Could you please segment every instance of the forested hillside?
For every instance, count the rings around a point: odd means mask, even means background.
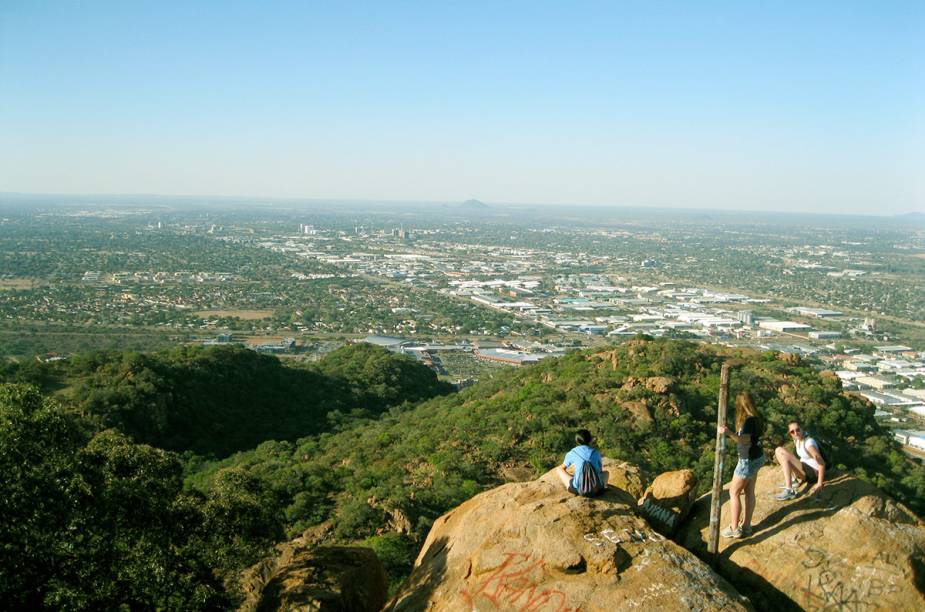
[[[842,393],[837,377],[818,374],[806,364],[774,353],[735,352],[711,345],[671,340],[634,340],[606,351],[574,353],[520,370],[512,370],[453,395],[432,399],[411,410],[392,410],[375,421],[346,432],[289,442],[267,442],[252,451],[206,466],[189,481],[207,492],[213,475],[234,466],[257,476],[277,493],[285,506],[286,528],[291,536],[322,522],[340,541],[372,538],[369,542],[392,560],[392,571],[404,571],[434,518],[478,492],[505,480],[511,472],[533,477],[556,465],[572,445],[575,428],[586,427],[596,433],[603,454],[635,463],[654,476],[662,471],[691,466],[705,491],[712,476],[719,373],[724,359],[734,364],[731,393],[747,390],[753,394],[768,424],[765,445],[769,456],[776,445],[786,443],[787,420],[797,417],[825,446],[832,463],[884,488],[921,512],[925,511],[925,469],[906,458],[873,419],[873,409],[866,401]],[[726,461],[729,478],[736,461]]]
[[[8,381],[33,381],[45,390],[10,384],[0,396],[1,523],[0,602],[5,607],[42,603],[47,607],[225,607],[234,601],[237,571],[263,554],[271,543],[311,528],[314,540],[367,543],[379,553],[395,580],[406,573],[434,518],[473,495],[504,480],[533,477],[561,461],[579,427],[592,429],[605,455],[635,463],[651,475],[682,467],[694,468],[705,490],[712,470],[716,401],[721,363],[733,364],[731,393],[750,390],[767,421],[766,451],[784,442],[787,420],[796,416],[822,443],[835,466],[875,483],[921,512],[925,511],[925,469],[904,456],[874,420],[870,404],[842,393],[837,377],[817,373],[799,360],[681,341],[637,339],[602,351],[578,353],[511,371],[449,396],[430,370],[407,358],[370,346],[348,347],[309,367],[292,367],[238,348],[184,349],[152,354],[96,354],[53,366],[7,366],[1,375]]]
[[[11,382],[33,382],[47,389],[59,389],[57,394],[63,403],[96,422],[100,428],[114,427],[138,441],[166,449],[223,457],[235,451],[251,449],[266,440],[292,440],[338,427],[351,419],[375,416],[391,405],[415,402],[451,391],[450,385],[439,382],[433,372],[411,360],[364,343],[336,350],[317,363],[306,366],[285,367],[279,359],[234,345],[205,348],[189,346],[149,354],[130,352],[102,352],[78,356],[69,361],[42,365],[32,362],[18,367],[7,365],[6,379]]]
[[[428,369],[409,358],[367,345],[347,346],[310,367],[284,367],[279,360],[237,347],[183,348],[154,354],[100,353],[51,364],[3,364],[0,381],[0,391],[0,609],[199,609],[229,609],[237,599],[237,571],[261,558],[284,534],[286,500],[261,477],[239,468],[222,470],[210,479],[208,495],[183,486],[183,473],[201,462],[202,454],[221,457],[236,449],[250,448],[269,438],[292,439],[347,426],[401,403],[417,401],[451,390]]]

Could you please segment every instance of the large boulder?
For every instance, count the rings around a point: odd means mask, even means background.
[[[621,407],[629,412],[634,425],[641,429],[647,429],[654,421],[648,404],[642,400],[634,400],[632,401],[626,401],[621,403]]]
[[[664,535],[671,537],[686,517],[695,499],[697,482],[694,472],[689,469],[661,473],[646,490],[639,502],[639,510],[645,516],[655,529]]]
[[[256,588],[248,597],[240,609],[261,612],[284,610],[309,610],[323,612],[350,612],[365,611],[376,612],[382,608],[387,598],[387,583],[384,568],[373,550],[368,548],[338,546],[320,547],[308,549],[290,546],[275,563],[267,566],[268,572],[259,583],[253,583]]]
[[[744,600],[731,586],[688,551],[659,535],[635,512],[636,497],[614,486],[598,498],[580,498],[566,492],[552,470],[536,481],[507,484],[478,495],[436,520],[423,547],[407,584],[394,598],[389,609],[396,611],[527,610],[534,612],[583,610],[602,611],[626,609],[699,610],[747,610]],[[619,467],[611,463],[607,466],[620,481]]]
[[[817,498],[809,494],[807,484],[802,495],[791,501],[781,502],[775,499],[782,477],[779,468],[768,466],[759,471],[756,486],[757,501],[753,519],[753,536],[741,539],[721,540],[718,570],[761,610],[805,609],[810,610],[925,610],[925,524],[903,505],[891,499],[872,485],[845,475],[831,479]],[[706,495],[697,500],[688,523],[681,530],[677,541],[705,557],[708,537],[710,497]],[[721,526],[729,525],[728,493],[724,492]]]

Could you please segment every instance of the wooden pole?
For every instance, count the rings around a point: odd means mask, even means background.
[[[717,431],[712,493],[711,498],[708,550],[714,568],[718,561],[718,549],[721,515],[721,500],[725,443],[725,436]],[[729,377],[729,365],[724,363],[721,369],[719,397],[717,416],[717,427],[726,424]]]

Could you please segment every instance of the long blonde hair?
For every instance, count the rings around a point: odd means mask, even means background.
[[[746,392],[742,392],[737,395],[735,402],[736,409],[735,424],[736,432],[740,431],[745,421],[749,417],[760,417],[758,413],[751,396]]]

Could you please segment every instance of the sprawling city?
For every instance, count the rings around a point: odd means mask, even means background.
[[[867,398],[912,453],[925,449],[925,284],[925,223],[918,214],[902,219],[682,213],[671,222],[640,211],[614,210],[598,223],[571,218],[568,209],[532,211],[471,201],[444,205],[436,211],[371,204],[349,212],[318,212],[319,205],[268,207],[261,213],[194,204],[195,213],[178,203],[157,206],[71,203],[45,205],[9,200],[0,223],[2,352],[7,358],[57,360],[90,348],[133,349],[188,344],[235,343],[293,360],[312,360],[347,343],[367,342],[414,357],[457,386],[470,384],[505,366],[524,366],[570,351],[642,336],[678,338],[797,355],[840,377],[843,387]]]

